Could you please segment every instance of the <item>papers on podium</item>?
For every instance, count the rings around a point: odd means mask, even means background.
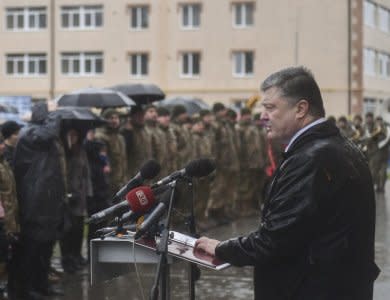
[[[175,257],[212,269],[217,270],[221,270],[226,268],[230,266],[230,264],[222,261],[215,257],[211,256],[200,250],[194,248],[196,239],[190,236],[174,231],[170,231],[169,235],[168,250],[168,254]],[[152,240],[139,239],[135,243],[144,247],[155,250],[156,248],[156,241]]]

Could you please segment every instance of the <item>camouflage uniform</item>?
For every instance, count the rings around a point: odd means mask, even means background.
[[[16,193],[16,186],[14,176],[10,166],[6,160],[2,157],[0,160],[0,198],[4,209],[5,215],[4,220],[6,232],[16,233],[20,231],[19,221],[18,214],[18,205]]]
[[[364,150],[367,157],[374,184],[378,183],[379,176],[379,172],[381,161],[381,154],[379,150],[378,143],[387,137],[386,136],[385,132],[379,127],[374,124],[366,124],[365,129],[365,138],[364,142],[365,146]]]
[[[198,178],[199,179],[194,179],[194,212],[197,220],[201,220],[205,218],[205,214],[208,200],[210,192],[210,180],[209,176]],[[200,133],[192,132],[192,159],[206,158],[210,158],[212,156],[211,149],[211,145],[209,140],[204,134]]]
[[[125,143],[123,136],[118,133],[120,131],[106,127],[104,128],[100,128],[96,130],[96,139],[104,143],[107,149],[107,154],[109,162],[111,168],[111,172],[109,175],[110,193],[112,196],[119,191],[122,186],[126,183],[128,179],[127,174],[127,159]]]
[[[188,162],[190,161],[191,157],[191,136],[190,132],[186,129],[179,123],[173,121],[171,124],[172,129],[174,133],[176,141],[177,141],[177,166],[179,169],[185,167]]]
[[[144,126],[134,126],[131,130],[122,128],[121,132],[124,137],[126,143],[127,159],[127,170],[128,178],[133,178],[137,174],[144,163],[148,160],[152,158],[152,153],[151,142],[152,144],[151,136],[147,134]]]
[[[178,151],[177,150],[177,143],[175,134],[171,126],[165,127],[160,125],[157,130],[163,144],[165,148],[164,150],[165,154],[163,158],[164,160],[160,162],[162,167],[161,172],[162,170],[161,177],[165,177],[173,172],[178,169],[177,162]]]
[[[240,172],[239,196],[238,211],[245,216],[253,213],[253,208],[259,209],[258,204],[262,203],[262,190],[264,186],[265,178],[265,168],[267,156],[266,142],[264,134],[251,124],[251,120],[243,120],[238,123],[237,130],[239,141],[239,150]]]
[[[166,166],[162,165],[167,162],[166,161],[167,155],[168,155],[167,150],[167,142],[164,138],[161,131],[159,129],[156,122],[152,121],[146,121],[146,123],[145,130],[147,134],[151,141],[151,154],[153,159],[157,160],[157,162],[159,162],[161,166],[161,170],[164,172],[166,170]],[[161,172],[160,171],[159,178],[161,178],[163,173]]]
[[[214,155],[216,162],[216,169],[215,178],[213,182],[207,207],[207,210],[206,214],[213,218],[221,219],[232,211],[236,207],[234,207],[236,199],[238,185],[236,180],[238,176],[239,166],[236,144],[234,139],[234,135],[230,132],[232,131],[223,119],[217,118],[214,126],[215,134],[215,150]]]

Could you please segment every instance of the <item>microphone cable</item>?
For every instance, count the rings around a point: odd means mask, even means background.
[[[133,236],[133,257],[135,270],[138,286],[140,290],[141,294],[141,296],[142,300],[146,300],[145,296],[141,279],[139,271],[137,265],[135,250],[135,240]]]

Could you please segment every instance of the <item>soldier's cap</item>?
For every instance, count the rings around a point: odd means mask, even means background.
[[[160,107],[157,108],[157,112],[158,116],[168,116],[170,115],[170,111],[165,107],[160,106]]]
[[[145,112],[149,110],[150,109],[157,109],[157,107],[156,106],[152,104],[147,104],[149,105],[145,106],[144,110]]]
[[[107,119],[114,115],[118,115],[119,116],[120,114],[116,109],[112,108],[107,108],[102,111],[101,116],[105,119]]]
[[[347,123],[348,121],[346,117],[344,116],[340,116],[338,120],[340,122],[342,122]]]
[[[195,114],[191,116],[192,122],[194,124],[201,122],[203,122],[201,117],[200,114],[196,113],[198,114]]]
[[[180,115],[183,114],[187,113],[187,111],[185,107],[186,106],[180,105],[175,105],[172,110],[171,114],[171,118],[174,119]]]
[[[9,120],[2,124],[1,128],[1,132],[4,139],[8,139],[11,136],[19,131],[23,126],[12,120]]]
[[[207,109],[203,109],[199,111],[199,115],[202,119],[205,115],[206,116],[211,114],[211,111]]]
[[[241,115],[251,115],[251,110],[248,108],[242,108],[240,112]]]
[[[144,111],[143,107],[140,105],[135,105],[137,106],[132,106],[130,110],[130,115],[132,115],[137,113],[142,112]]]
[[[367,112],[365,115],[366,119],[368,117],[374,117],[373,113],[371,112]]]
[[[255,115],[254,113],[253,120],[260,120],[261,118],[261,114],[260,113],[256,113]]]
[[[212,108],[213,113],[216,113],[225,109],[225,105],[219,102],[216,103],[215,102]]]
[[[237,118],[237,113],[232,109],[228,109],[227,114],[228,117],[233,118]]]

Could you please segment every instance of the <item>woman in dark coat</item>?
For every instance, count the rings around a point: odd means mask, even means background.
[[[84,218],[87,208],[87,197],[90,187],[90,177],[87,156],[82,144],[83,138],[83,133],[78,129],[68,129],[64,137],[67,178],[67,187],[68,195],[67,199],[68,213],[70,224],[60,242],[62,259],[62,265],[65,271],[72,273],[86,264],[86,260],[81,254],[83,238],[84,224]]]

